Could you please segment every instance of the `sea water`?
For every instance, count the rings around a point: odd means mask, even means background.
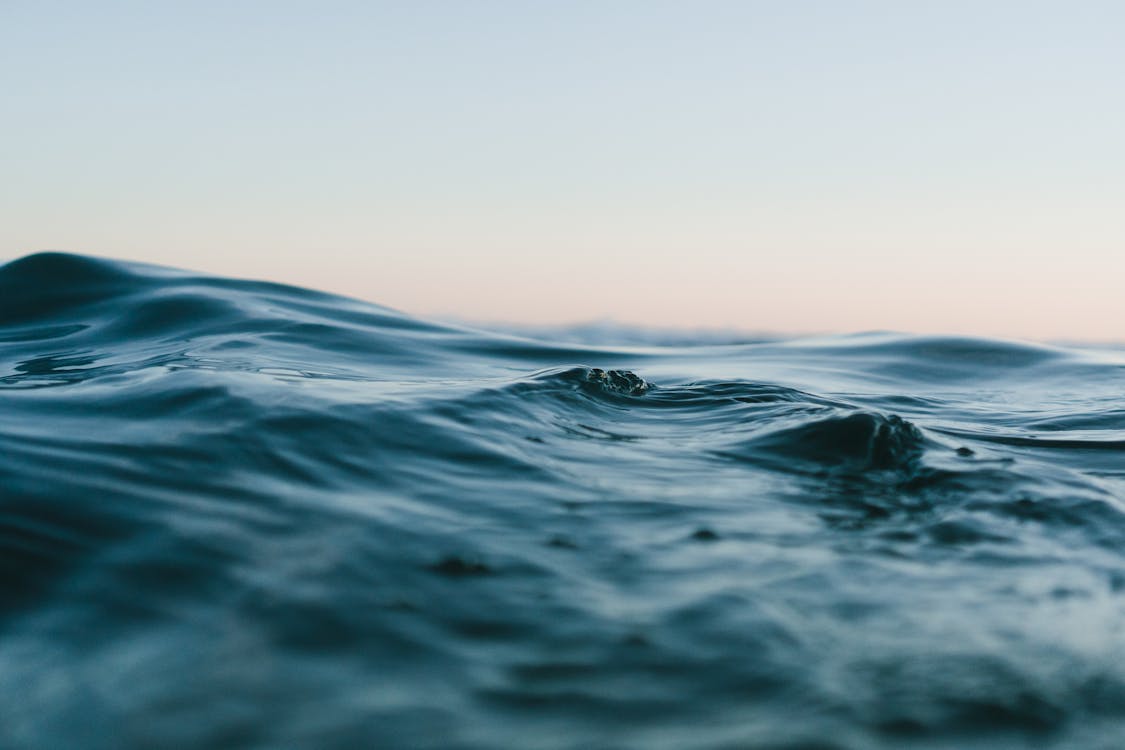
[[[39,254],[0,267],[0,748],[202,748],[1105,748],[1125,748],[1125,350],[886,334],[697,345],[661,335],[535,338],[427,322],[374,305],[302,289],[61,254]]]

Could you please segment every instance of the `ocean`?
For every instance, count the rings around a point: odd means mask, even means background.
[[[0,267],[0,749],[135,748],[733,749],[1068,748],[1115,750],[1125,746],[1125,349],[879,333],[786,340],[691,340],[654,331],[512,333],[429,322],[378,306],[305,289],[50,252]]]

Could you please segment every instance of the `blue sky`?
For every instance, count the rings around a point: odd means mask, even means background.
[[[1038,338],[1125,339],[1125,213],[1124,5],[1106,2],[782,2],[0,3],[0,259],[51,247],[320,287],[428,315],[540,323],[607,318],[658,325],[800,332],[886,329]]]

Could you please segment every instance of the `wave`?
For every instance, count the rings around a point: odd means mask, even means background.
[[[1124,359],[1114,350],[880,333],[788,341],[629,334],[606,326],[533,336],[425,321],[387,308],[304,289],[49,252],[0,267],[0,747],[48,747],[727,747],[1116,747],[1125,688],[1120,625],[1125,614],[1125,473],[1122,469]]]

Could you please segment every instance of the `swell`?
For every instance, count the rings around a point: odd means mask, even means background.
[[[10,371],[0,375],[7,386],[25,386],[64,383],[157,365],[248,370],[289,367],[301,372],[335,377],[433,378],[486,369],[478,361],[493,360],[539,362],[570,358],[598,362],[613,358],[614,351],[545,343],[424,322],[375,305],[284,285],[201,277],[167,269],[45,252],[0,267],[0,339]]]

